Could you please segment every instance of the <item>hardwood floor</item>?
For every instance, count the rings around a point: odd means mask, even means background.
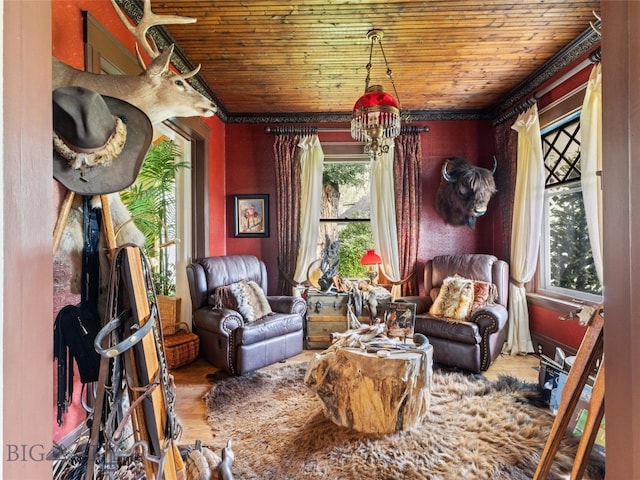
[[[186,366],[172,370],[176,385],[176,413],[183,427],[183,434],[178,444],[183,445],[194,444],[196,440],[201,440],[205,446],[209,444],[213,437],[211,428],[206,419],[206,408],[203,398],[212,385],[206,376],[218,371],[205,360],[200,358]],[[513,356],[501,355],[483,375],[490,380],[495,380],[500,375],[510,375],[531,383],[537,383],[539,359],[535,355],[519,356]],[[317,350],[305,350],[299,355],[288,360],[287,364],[307,362]],[[283,364],[275,364],[264,369],[278,368]]]

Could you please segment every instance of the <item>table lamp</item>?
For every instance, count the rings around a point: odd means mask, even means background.
[[[378,275],[378,266],[382,261],[379,255],[375,252],[372,248],[371,250],[367,250],[365,254],[361,257],[360,264],[367,266],[367,275],[370,279],[371,285],[376,285],[376,279]]]

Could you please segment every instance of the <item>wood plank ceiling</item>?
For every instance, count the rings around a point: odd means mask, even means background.
[[[593,12],[599,13],[600,1],[554,0],[507,1],[503,0],[297,0],[289,1],[267,0],[152,0],[152,12],[163,15],[174,14],[196,18],[197,23],[166,26],[170,35],[194,65],[201,64],[200,78],[206,83],[226,117],[318,115],[349,115],[355,101],[363,92],[370,47],[367,32],[374,28],[384,30],[382,46],[392,72],[402,109],[412,112],[493,112],[501,101],[551,61],[569,44],[581,38],[597,38],[588,24],[596,21]],[[373,50],[370,84],[382,84],[387,91],[393,92],[380,49],[376,43]]]

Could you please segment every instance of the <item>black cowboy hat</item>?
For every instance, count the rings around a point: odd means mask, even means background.
[[[53,176],[68,189],[81,195],[95,195],[117,192],[130,186],[136,179],[152,140],[153,130],[151,122],[144,112],[123,100],[101,95],[87,88],[76,86],[57,88],[53,93],[53,123],[54,133],[53,166]]]

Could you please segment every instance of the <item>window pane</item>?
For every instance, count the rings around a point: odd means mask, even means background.
[[[366,275],[366,267],[360,264],[360,260],[367,249],[373,248],[373,239],[370,222],[350,222],[346,223],[338,224],[338,239],[340,246],[339,254],[340,262],[338,269],[339,275],[344,278],[364,278]]]
[[[546,232],[541,242],[539,286],[541,291],[575,299],[599,301],[602,289],[596,273],[590,244],[580,181],[580,125],[578,116],[573,116],[563,123],[542,134],[542,139],[545,167],[547,173],[543,224]]]
[[[580,178],[580,138],[579,119],[576,119],[544,135],[542,139],[545,165],[547,172],[546,186],[551,186]]]
[[[588,235],[588,231],[581,191],[578,184],[553,188],[547,193],[548,245],[547,251],[549,270],[547,275],[548,287],[572,290],[589,294],[600,295],[602,290],[596,272]]]
[[[355,163],[337,162],[335,163],[325,163],[323,177],[323,198],[321,214],[321,219],[370,219],[369,172],[369,163]]]
[[[370,225],[369,162],[356,162],[339,161],[335,162],[325,162],[323,178],[323,194],[318,244],[318,256],[320,256],[327,240],[340,242],[339,255],[340,259],[338,274],[344,278],[362,278],[366,276],[366,268],[360,264],[360,259],[367,249],[373,248],[373,238]],[[346,221],[334,221],[340,219]]]

